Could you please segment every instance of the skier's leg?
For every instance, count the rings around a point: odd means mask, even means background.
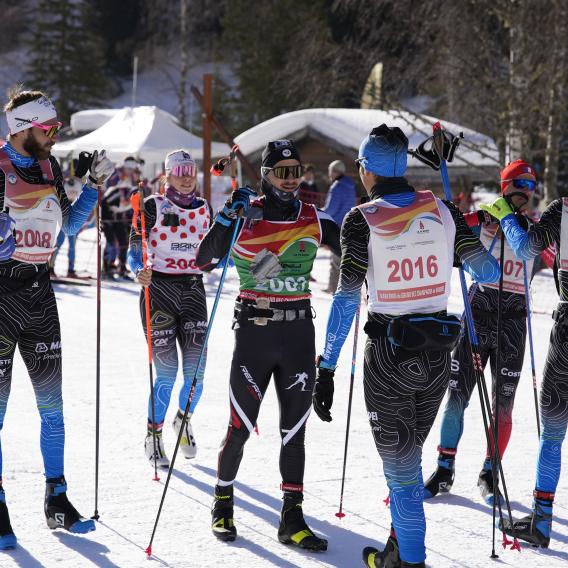
[[[248,322],[244,322],[235,328],[235,344],[230,374],[230,419],[228,429],[220,449],[218,459],[217,478],[212,509],[212,532],[219,540],[230,541],[235,540],[237,533],[233,520],[233,485],[242,459],[244,446],[255,426],[262,400],[275,366],[274,355],[280,347],[272,325],[258,326]]]
[[[558,322],[552,329],[550,346],[544,369],[540,395],[541,434],[532,513],[526,517],[515,522],[515,535],[522,539],[539,546],[548,547],[550,540],[554,498],[561,471],[561,448],[566,435],[568,420],[568,329]],[[506,522],[505,530],[509,535],[513,532]]]
[[[62,361],[60,325],[55,296],[48,281],[44,281],[31,297],[30,318],[25,329],[21,334],[18,345],[20,352],[25,363],[33,386],[41,422],[40,445],[44,463],[45,475],[47,479],[63,477],[64,471],[64,454],[65,436],[62,394]]]
[[[280,456],[280,470],[282,478],[283,503],[278,536],[280,541],[286,544],[293,544],[305,549],[322,551],[327,549],[327,541],[315,535],[308,526],[304,518],[302,508],[303,496],[303,482],[305,463],[305,428],[311,409],[315,377],[315,333],[312,319],[272,324],[280,332],[281,356],[274,377],[280,412],[280,430],[282,441]]]
[[[194,377],[197,379],[191,396],[190,413],[194,412],[202,394],[204,373],[206,364],[206,351],[203,355],[199,369],[197,369],[197,363],[202,349],[207,327],[207,310],[206,297],[202,279],[196,277],[186,285],[182,294],[182,310],[179,323],[178,334],[183,361],[183,368],[184,382],[179,394],[179,410],[184,411]]]
[[[44,510],[49,529],[62,528],[75,533],[85,533],[95,530],[94,520],[85,520],[67,499],[67,486],[64,476],[64,456],[65,434],[63,415],[61,342],[60,325],[55,297],[49,281],[44,281],[32,294],[30,300],[30,317],[25,330],[21,333],[18,345],[32,383],[41,420],[41,439],[40,443],[44,464],[46,483]]]
[[[526,323],[524,319],[504,319],[503,328],[502,356],[499,365],[495,364],[496,353],[492,358],[493,394],[492,404],[493,408],[493,416],[495,416],[495,384],[500,390],[499,426],[498,441],[499,456],[503,457],[510,439],[512,428],[512,415],[515,396],[522,370],[524,357],[526,334]],[[490,462],[491,453],[488,448],[486,454],[486,461]],[[493,438],[490,430],[491,450],[493,447]]]
[[[376,446],[383,463],[383,467],[390,491],[392,521],[397,536],[401,559],[406,562],[419,563],[425,560],[425,520],[423,506],[423,487],[420,464],[423,438],[429,430],[438,410],[448,378],[450,367],[450,354],[437,354],[411,353],[393,347],[386,338],[368,340],[365,348],[364,381],[365,402]],[[417,439],[417,393],[428,393],[431,388],[435,390],[428,396],[420,395],[420,408],[421,430]]]
[[[203,382],[206,360],[206,351],[204,352],[197,370],[197,366],[204,343],[207,327],[207,308],[205,292],[201,277],[188,277],[188,281],[183,284],[181,311],[178,315],[178,336],[183,362],[183,384],[179,393],[179,408],[173,423],[174,430],[178,436],[182,425],[184,412],[189,398],[190,402],[188,417],[184,425],[184,431],[180,440],[180,448],[185,457],[189,459],[196,457],[197,447],[195,438],[190,420],[201,397],[203,389]]]
[[[156,373],[156,377],[154,385],[154,408],[155,430],[161,432],[163,424],[169,404],[178,369],[178,358],[176,340],[177,327],[176,316],[176,295],[166,280],[154,278],[150,286],[150,305],[153,361]],[[144,334],[147,341],[147,333],[144,291],[142,289],[140,297],[140,311]],[[152,423],[151,397],[148,404],[148,423],[150,428]]]
[[[0,337],[0,433],[2,429],[11,387],[14,354],[20,332],[27,319],[26,308],[18,297],[7,297],[2,300],[2,289],[0,292]],[[2,482],[3,465],[1,444],[0,440],[0,550],[15,548],[17,540],[12,529]]]
[[[464,430],[464,415],[474,389],[476,385],[476,375],[474,370],[469,341],[464,335],[455,351],[451,364],[451,373],[448,388],[448,394],[441,426],[439,451],[437,468],[426,482],[424,494],[426,499],[433,497],[439,493],[450,491],[454,480],[454,467],[457,448]],[[485,340],[487,336],[486,330],[477,323],[478,336],[482,338],[480,342],[479,351],[482,365],[485,366],[488,356]]]
[[[230,374],[230,419],[228,429],[219,451],[218,464],[218,485],[224,486],[233,484],[243,455],[243,449],[256,423],[262,400],[275,366],[275,353],[282,347],[277,342],[279,336],[274,333],[274,327],[270,324],[265,326],[243,323],[235,331],[235,343]]]
[[[76,253],[76,247],[77,235],[68,235],[68,273],[74,273]]]

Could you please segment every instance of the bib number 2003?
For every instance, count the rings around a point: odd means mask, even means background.
[[[288,292],[301,292],[306,290],[308,283],[306,277],[299,277],[295,278],[290,276],[283,279],[279,278],[271,278],[268,282],[261,285],[257,285],[257,289],[268,290],[275,293]]]
[[[392,260],[388,262],[387,267],[390,271],[388,281],[390,283],[405,281],[410,281],[416,278],[422,279],[426,277],[434,278],[438,273],[437,257],[434,255],[429,255],[426,260],[421,256],[414,260],[407,258],[400,260]]]

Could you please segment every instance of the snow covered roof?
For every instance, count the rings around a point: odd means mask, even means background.
[[[422,115],[396,110],[320,108],[302,110],[286,113],[268,120],[240,134],[234,139],[244,154],[250,157],[263,150],[267,141],[288,137],[298,139],[310,134],[326,139],[331,143],[357,152],[362,139],[375,127],[383,123],[401,128],[409,139],[409,148],[415,148],[432,134],[432,125],[439,119],[426,115]],[[463,131],[464,138],[454,160],[448,167],[465,167],[469,166],[499,167],[499,154],[496,144],[491,138],[480,133],[449,122],[443,122],[443,126],[455,135]],[[409,159],[409,168],[426,166],[415,159]]]
[[[196,160],[201,160],[203,152],[202,139],[181,128],[172,115],[154,106],[133,107],[122,108],[109,120],[97,129],[81,137],[55,144],[51,152],[58,157],[76,156],[82,151],[92,151],[104,148],[112,161],[121,161],[130,154],[143,159],[149,164],[161,164],[168,152],[180,148],[188,150]],[[226,144],[212,143],[212,156],[217,157],[227,155],[231,150]]]

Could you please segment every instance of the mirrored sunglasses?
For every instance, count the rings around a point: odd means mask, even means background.
[[[170,173],[174,176],[179,177],[195,177],[197,174],[197,167],[194,165],[182,165],[172,168]]]
[[[56,136],[63,126],[63,122],[58,122],[54,124],[48,125],[29,120],[28,119],[16,118],[16,119],[30,124],[35,127],[39,128],[44,131],[48,138],[52,138]]]
[[[536,181],[527,179],[514,179],[512,182],[513,187],[517,189],[522,189],[530,191],[534,191],[536,187]]]
[[[284,180],[290,177],[294,179],[300,178],[303,174],[305,170],[304,166],[300,165],[295,165],[291,166],[282,166],[270,168],[271,167],[262,167],[263,174],[267,173],[271,170],[276,178]]]

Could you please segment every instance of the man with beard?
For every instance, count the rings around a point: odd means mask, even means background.
[[[72,236],[80,229],[97,201],[97,187],[112,173],[113,167],[103,151],[92,155],[88,180],[79,197],[71,207],[65,192],[62,174],[58,163],[50,154],[55,136],[61,127],[53,104],[42,92],[16,90],[4,108],[10,133],[7,141],[0,149],[0,430],[3,423],[10,391],[14,353],[17,345],[27,368],[34,390],[41,421],[40,442],[46,481],[46,489],[44,509],[49,529],[62,528],[74,533],[85,533],[95,529],[94,521],[83,519],[67,498],[64,474],[64,445],[65,437],[62,407],[62,371],[60,326],[54,292],[50,285],[48,263],[54,250],[59,229]],[[0,549],[13,548],[17,541],[11,526],[2,485],[2,461],[0,452]]]

